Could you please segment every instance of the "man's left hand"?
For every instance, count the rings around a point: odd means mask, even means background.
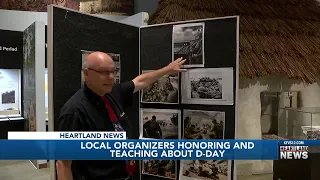
[[[185,58],[184,60],[182,56],[181,58],[179,58],[167,65],[168,70],[169,68],[169,73],[172,74],[176,74],[180,72],[184,72],[187,70],[185,69],[181,69],[182,64],[187,60]]]

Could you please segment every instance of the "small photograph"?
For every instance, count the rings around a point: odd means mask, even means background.
[[[183,73],[182,74],[182,83],[184,87],[182,87],[182,103],[191,104],[197,104],[220,105],[233,105],[233,68],[202,68],[200,69],[190,69]]]
[[[141,112],[141,121],[140,125],[141,133],[141,138],[154,139],[178,139],[182,136],[180,136],[180,131],[181,113],[179,110],[161,109],[142,109]]]
[[[166,75],[161,78],[148,87],[142,90],[141,101],[141,102],[146,103],[162,103],[175,104],[179,103],[179,79],[178,75],[172,76],[174,75]],[[153,71],[151,70],[145,70],[147,71],[142,71],[142,73],[145,73]]]
[[[154,176],[171,179],[176,179],[176,161],[172,160],[143,160],[142,163],[142,174],[146,174],[149,175]]]
[[[120,60],[120,54],[110,53],[106,53],[113,59],[116,69],[116,73],[117,71],[116,76],[116,80],[117,78],[120,83],[120,72],[121,74],[120,67],[121,67]],[[117,84],[117,81],[116,82]]]
[[[183,131],[183,139],[207,139],[205,140],[214,139],[224,139],[225,121],[225,112],[214,111],[192,110],[184,110],[183,113],[183,122],[184,120],[183,126],[184,124]]]
[[[15,102],[15,91],[13,90],[9,91],[7,91],[3,93],[2,94],[2,104],[14,104]]]
[[[205,24],[203,23],[188,23],[190,24],[186,24],[174,25],[173,28],[172,43],[173,61],[181,57],[182,57],[187,60],[186,61],[183,66],[184,67],[204,67],[205,62],[204,53],[204,28]]]
[[[308,140],[320,140],[320,126],[301,126],[302,131],[304,135],[304,138]]]
[[[120,79],[115,79],[115,84],[120,84]]]
[[[184,160],[179,163],[181,164],[179,180],[183,180],[228,180],[229,175],[230,163],[226,160]]]

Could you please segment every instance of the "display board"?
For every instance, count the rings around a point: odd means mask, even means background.
[[[134,95],[133,105],[124,111],[130,116],[130,129],[128,133],[130,138],[173,139],[235,139],[236,112],[238,81],[238,16],[228,17],[142,27],[138,28],[67,9],[54,6],[50,6],[48,10],[48,65],[49,109],[49,130],[53,132],[55,120],[59,117],[60,109],[69,98],[81,87],[82,77],[81,72],[84,60],[90,51],[102,51],[115,56],[114,62],[119,57],[120,72],[118,76],[120,83],[133,79],[140,74],[156,70],[165,66],[179,57],[183,57],[187,60],[184,66],[188,70],[178,75],[169,75],[163,77],[149,87]],[[191,180],[198,179],[213,179],[226,180],[233,179],[234,161],[157,161],[139,161],[140,165],[134,180],[171,179]]]
[[[59,117],[60,109],[69,98],[81,87],[82,77],[81,73],[82,67],[82,51],[101,51],[115,54],[119,54],[121,58],[120,71],[119,77],[121,77],[120,81],[124,82],[132,79],[139,75],[139,28],[132,26],[107,20],[103,18],[92,15],[82,13],[72,10],[55,6],[49,6],[48,11],[48,90],[49,102],[48,117],[49,131],[54,131],[54,120]],[[133,98],[133,106],[124,110],[131,118],[129,124],[131,130],[135,130],[139,129],[138,121],[139,113],[139,95],[137,92]],[[139,133],[137,130],[128,132],[130,138],[139,138]],[[52,179],[55,179],[55,170],[51,169]],[[50,167],[55,167],[54,162],[51,161]]]
[[[44,74],[45,70],[45,24],[42,22],[35,22],[26,29],[23,34],[23,53],[24,57],[23,66],[23,86],[22,88],[24,93],[23,100],[23,116],[25,119],[25,129],[28,131],[46,131],[45,110],[45,86],[44,88],[45,80]],[[47,164],[46,160],[33,160],[32,162],[38,169],[41,164]]]
[[[226,17],[210,19],[149,26],[140,28],[140,73],[156,70],[165,66],[177,58],[182,57],[186,60],[184,67],[188,70],[176,76],[165,76],[141,92],[140,137],[158,139],[235,139],[236,112],[238,80],[238,17]],[[186,180],[207,179],[222,180],[233,179],[234,161],[228,161],[169,161],[147,160],[141,163],[142,180],[175,179]]]

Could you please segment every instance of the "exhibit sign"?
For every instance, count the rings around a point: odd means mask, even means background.
[[[13,117],[20,117],[21,101],[21,90],[20,92],[21,84],[21,74],[19,69],[0,69],[0,118],[2,118],[9,119]]]
[[[46,121],[45,114],[46,110],[45,105],[45,44],[45,24],[42,22],[34,22],[24,31],[23,36],[23,86],[22,88],[24,93],[23,96],[23,116],[26,121],[25,127],[27,131],[46,131]],[[31,160],[35,167],[39,168],[41,164],[45,164],[48,162],[45,160]]]
[[[22,57],[23,49],[23,43],[22,39],[23,37],[23,33],[19,31],[0,30],[0,69],[21,69],[22,62],[23,56]]]

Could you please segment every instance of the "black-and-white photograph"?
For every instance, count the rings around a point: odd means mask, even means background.
[[[141,102],[146,103],[164,103],[175,104],[179,103],[179,79],[178,75],[166,75],[159,79],[148,87],[142,90],[141,101]],[[145,73],[153,71],[151,70],[145,70],[147,71],[142,71],[142,73]]]
[[[120,66],[121,68],[120,59],[120,54],[110,53],[106,53],[113,59],[116,69],[117,73],[116,74],[116,78],[115,83],[118,84],[120,83],[121,76],[120,78],[121,69]]]
[[[176,161],[172,160],[143,160],[142,163],[142,174],[147,174],[153,176],[161,177],[171,179],[176,179]]]
[[[120,54],[112,53],[106,53],[113,59],[116,71],[115,82],[115,84],[119,84],[120,82],[121,77],[120,76],[121,72],[120,67],[121,67],[120,60]],[[84,63],[87,57],[90,53],[94,52],[95,51],[91,51],[81,50],[82,56],[82,70],[84,67]],[[84,79],[84,75],[85,74],[81,73],[81,80],[83,83]]]
[[[180,161],[180,173],[179,180],[199,180],[197,179],[206,180],[228,180],[228,177],[230,177],[229,172],[230,167],[231,163],[228,162],[230,161],[224,160],[182,160],[184,161]]]
[[[225,112],[215,111],[192,110],[183,110],[183,139],[208,139],[206,140],[213,139],[224,139],[225,121]]]
[[[204,27],[205,27],[204,23],[189,23],[191,24],[186,24],[174,25],[173,28],[173,33],[172,37],[173,39],[172,43],[173,61],[181,57],[182,57],[187,60],[186,61],[183,66],[184,67],[204,67],[205,60],[204,55]]]
[[[141,111],[140,136],[141,138],[154,139],[180,139],[180,135],[181,113],[179,110],[165,109],[142,109]]]
[[[302,131],[304,135],[304,138],[308,140],[320,140],[320,126],[301,126]]]
[[[182,84],[183,86],[181,91],[182,95],[182,103],[189,104],[198,104],[221,105],[233,105],[233,94],[234,90],[233,81],[233,68],[202,68],[200,69],[188,69],[186,72],[182,73]]]

